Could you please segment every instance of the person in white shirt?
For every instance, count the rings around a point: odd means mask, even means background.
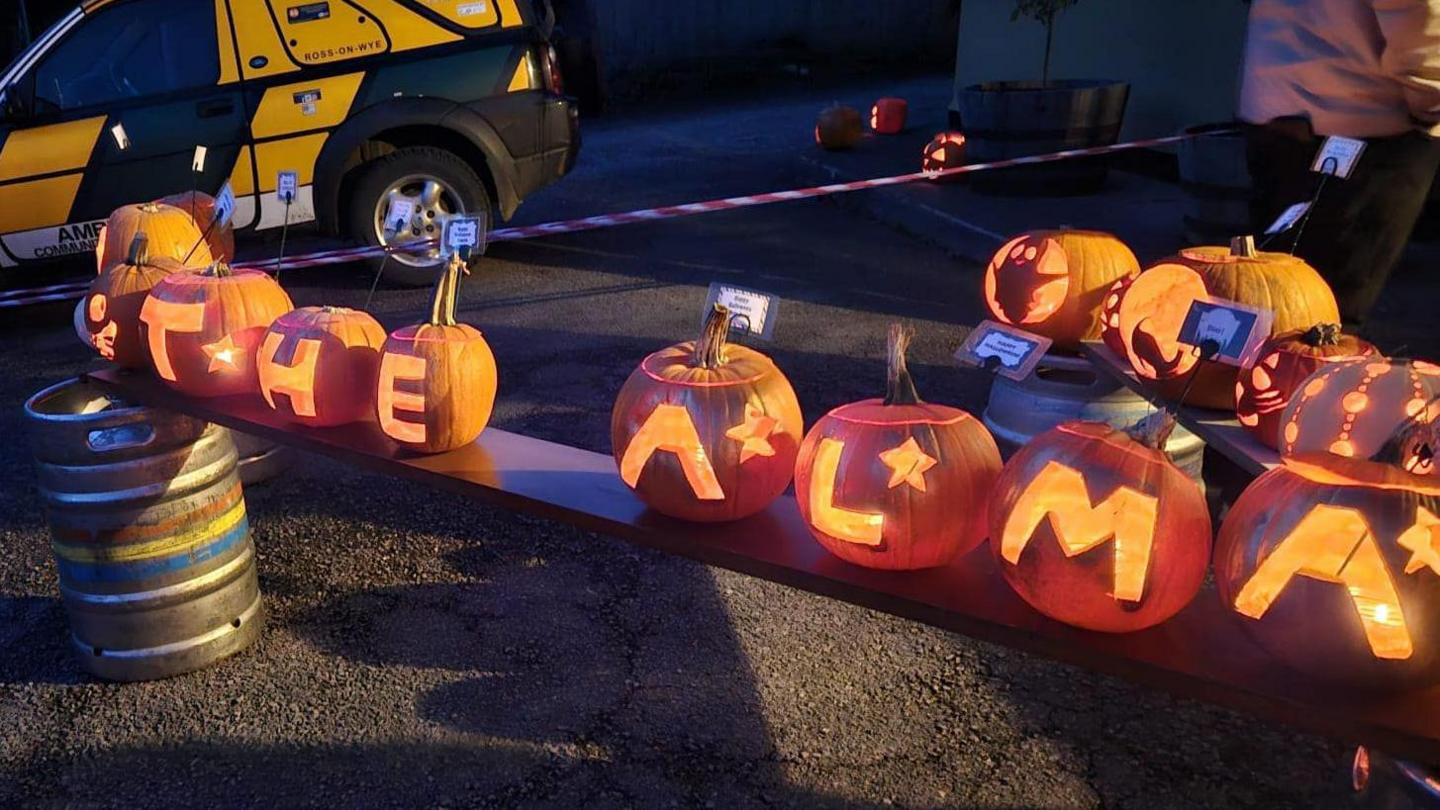
[[[1363,324],[1401,255],[1425,203],[1440,162],[1440,0],[1253,0],[1250,10],[1239,117],[1247,124],[1249,165],[1255,188],[1251,214],[1262,229],[1291,204],[1313,198],[1319,177],[1309,169],[1323,138],[1334,135],[1363,139],[1368,143],[1350,178],[1328,180],[1295,251],[1319,269],[1335,290],[1344,320],[1351,325]]]

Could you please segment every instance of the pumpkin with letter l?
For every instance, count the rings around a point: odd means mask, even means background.
[[[1005,464],[990,505],[990,545],[1006,580],[1023,599],[1041,613],[1070,625],[1103,632],[1130,632],[1153,626],[1175,615],[1194,598],[1205,578],[1213,538],[1206,500],[1198,485],[1169,460],[1162,448],[1175,422],[1162,410],[1127,431],[1094,422],[1066,422],[1033,439]]]
[[[1238,420],[1259,442],[1273,449],[1278,448],[1283,412],[1293,395],[1312,373],[1339,360],[1376,355],[1376,348],[1360,338],[1343,334],[1338,324],[1318,324],[1306,330],[1296,330],[1269,337],[1261,347],[1252,364],[1240,371],[1235,390],[1235,407]]]
[[[104,226],[103,237],[96,250],[101,272],[124,260],[135,235],[142,232],[148,236],[150,256],[158,258],[162,257],[179,261],[191,268],[204,269],[215,261],[208,246],[202,239],[202,233],[188,212],[170,205],[155,203],[121,206],[112,213]]]
[[[190,214],[196,225],[204,237],[213,259],[228,262],[233,261],[235,254],[235,241],[233,223],[229,222],[222,224],[215,223],[215,211],[216,199],[211,195],[198,191],[189,191],[165,197],[157,201],[159,204],[172,206]]]
[[[1325,451],[1340,456],[1363,459],[1373,456],[1406,421],[1417,420],[1427,424],[1440,419],[1440,367],[1430,362],[1373,356],[1334,362],[1314,373],[1300,384],[1281,417],[1279,450],[1286,455]]]
[[[149,351],[141,333],[140,315],[144,303],[152,288],[172,273],[186,271],[178,261],[163,257],[150,257],[147,236],[142,232],[135,235],[125,260],[103,272],[93,281],[83,304],[84,322],[90,342],[103,357],[124,368],[143,368],[149,365]]]
[[[862,139],[863,127],[861,115],[858,110],[837,103],[821,111],[814,132],[816,144],[827,150],[845,150],[853,148]]]
[[[885,398],[855,402],[832,410],[812,428],[800,449],[795,476],[798,505],[814,538],[828,551],[846,561],[869,568],[907,570],[941,566],[981,544],[986,533],[986,500],[1002,465],[997,445],[982,423],[961,409],[921,401],[904,359],[910,335],[897,325],[891,327],[888,346],[888,384]]]
[[[1248,633],[1274,658],[1311,677],[1357,688],[1387,690],[1423,688],[1440,682],[1440,476],[1436,475],[1433,459],[1440,446],[1440,422],[1408,420],[1370,457],[1347,457],[1319,451],[1296,454],[1252,482],[1231,509],[1220,531],[1214,562],[1217,591]]]
[[[290,421],[318,428],[372,419],[381,351],[387,333],[369,313],[350,309],[325,306],[299,308],[280,316],[266,331],[258,353],[257,362],[260,391],[268,406]]]
[[[385,434],[402,446],[423,453],[437,453],[456,449],[474,441],[488,424],[497,392],[497,369],[494,355],[478,328],[456,321],[455,312],[463,260],[454,253],[436,283],[429,320],[397,330],[384,342],[381,354],[376,404],[380,426]]]
[[[685,520],[708,522],[735,520],[761,511],[789,486],[803,429],[802,413],[792,386],[770,358],[755,350],[726,342],[730,319],[729,309],[717,305],[707,316],[699,339],[660,350],[646,357],[625,382],[613,406],[611,424],[612,448],[622,480],[653,510]]]
[[[1063,229],[1031,232],[1011,238],[995,253],[984,275],[984,295],[988,310],[996,320],[1052,339],[1058,348],[1075,349],[1081,341],[1100,337],[1102,306],[1116,280],[1139,273],[1139,262],[1126,245],[1117,238],[1104,232]]]
[[[1256,252],[1252,237],[1237,237],[1230,247],[1192,247],[1146,270],[1125,293],[1119,312],[1120,336],[1133,369],[1142,379],[1153,382],[1165,396],[1175,400],[1189,386],[1188,405],[1233,410],[1238,367],[1200,358],[1200,348],[1181,342],[1178,338],[1194,300],[1207,296],[1233,301],[1274,314],[1269,336],[1340,320],[1335,296],[1318,272],[1302,260],[1284,253]]]
[[[173,273],[154,286],[142,307],[140,321],[149,350],[152,367],[166,384],[186,395],[206,397],[254,393],[257,383],[255,356],[265,331],[274,320],[294,308],[286,292],[266,273],[254,270],[234,270],[219,262],[202,271]]]

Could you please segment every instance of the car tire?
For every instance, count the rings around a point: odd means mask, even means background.
[[[446,150],[432,147],[408,147],[396,151],[363,166],[353,186],[347,213],[347,233],[368,245],[379,246],[382,242],[378,226],[383,200],[394,191],[408,197],[412,188],[427,188],[432,181],[440,187],[440,204],[422,209],[409,238],[441,238],[441,219],[446,213],[481,217],[486,233],[490,229],[493,206],[486,186],[474,169],[460,157]],[[383,277],[390,284],[407,287],[418,287],[433,284],[444,261],[437,256],[415,257],[405,261],[393,254],[387,262],[379,258],[366,261],[371,277],[383,267]],[[423,191],[416,199],[426,199]]]

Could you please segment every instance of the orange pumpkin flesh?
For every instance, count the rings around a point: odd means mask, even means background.
[[[1344,359],[1376,355],[1376,350],[1372,345],[1356,337],[1343,334],[1337,324],[1320,324],[1305,330],[1297,330],[1276,335],[1264,342],[1252,365],[1241,370],[1237,381],[1235,406],[1238,420],[1261,443],[1273,449],[1279,448],[1283,411],[1293,395],[1311,374],[1328,364]]]
[[[815,539],[832,554],[854,564],[876,569],[909,570],[941,566],[978,546],[985,537],[986,498],[1002,466],[997,445],[982,423],[961,409],[920,401],[903,357],[909,337],[896,326],[891,329],[889,345],[889,384],[886,398],[861,401],[834,409],[813,426],[801,447],[795,469],[796,495],[802,515]]]
[[[804,424],[797,397],[785,376],[767,356],[747,347],[725,343],[730,313],[720,306],[709,315],[699,340],[669,347],[646,357],[622,387],[613,407],[611,424],[612,450],[622,478],[652,510],[685,520],[711,522],[735,520],[761,511],[785,490],[790,481]]]
[[[384,329],[371,315],[360,311],[333,307],[304,307],[281,315],[267,330],[257,356],[260,391],[269,406],[291,421],[309,426],[324,427],[372,419],[381,349],[387,337]]]
[[[134,237],[125,260],[103,272],[92,282],[84,304],[85,324],[92,344],[103,357],[124,368],[143,368],[149,365],[149,351],[141,333],[140,315],[144,302],[152,288],[170,274],[186,270],[179,262],[166,257],[150,257],[146,235],[142,232]]]
[[[988,264],[984,280],[984,296],[989,311],[996,320],[1051,338],[1059,349],[1076,349],[1081,341],[1100,337],[1101,311],[1112,286],[1119,278],[1135,275],[1141,269],[1133,253],[1118,238],[1102,232],[1062,229],[1021,234],[1005,243]]]
[[[494,355],[478,328],[455,321],[455,313],[462,262],[455,254],[438,280],[429,321],[397,329],[383,344],[376,402],[381,429],[398,444],[421,453],[447,452],[471,443],[481,434],[491,415],[497,391],[498,375]]]
[[[847,106],[836,104],[822,110],[818,118],[815,130],[815,139],[817,144],[826,150],[845,150],[853,148],[861,140],[863,133],[863,123],[859,111]]]
[[[154,203],[121,206],[111,214],[104,227],[103,246],[98,252],[104,270],[123,260],[135,235],[144,232],[149,240],[149,250],[152,257],[174,259],[191,268],[204,269],[215,261],[208,246],[202,239],[202,233],[188,212],[172,206]]]
[[[189,214],[202,234],[214,260],[229,262],[234,261],[235,251],[235,242],[233,224],[228,222],[223,225],[213,225],[216,199],[212,196],[200,191],[190,191],[165,197],[157,201],[158,204],[173,206]]]

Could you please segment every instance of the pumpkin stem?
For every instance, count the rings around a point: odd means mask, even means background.
[[[1171,434],[1177,425],[1174,415],[1169,410],[1162,408],[1137,422],[1125,431],[1132,439],[1150,448],[1162,451]]]
[[[455,314],[457,305],[460,269],[462,262],[457,252],[452,254],[449,261],[437,280],[435,292],[432,298],[432,306],[429,324],[439,326],[451,326],[458,325]]]
[[[1435,453],[1440,452],[1440,420],[1425,422],[1420,421],[1440,400],[1439,395],[1399,425],[1383,446],[1372,455],[1371,461],[1400,467],[1408,472],[1407,466],[1411,461],[1405,457],[1411,447],[1421,446],[1428,447],[1428,452]]]
[[[1313,326],[1304,333],[1301,337],[1302,342],[1309,347],[1335,346],[1339,344],[1342,333],[1342,325],[1331,323],[1321,323]]]
[[[226,263],[222,261],[215,261],[207,268],[201,274],[218,278],[228,277],[232,275],[232,268]]]
[[[130,245],[126,263],[133,267],[149,265],[150,259],[147,235],[143,232],[137,232],[134,236]]]
[[[1254,236],[1251,235],[1232,237],[1230,248],[1230,255],[1234,257],[1249,258],[1256,258],[1258,254],[1257,251]]]
[[[692,354],[692,363],[696,368],[715,369],[726,362],[725,352],[726,342],[730,325],[730,310],[722,304],[716,303],[704,322],[700,336],[695,342]]]
[[[923,405],[923,401],[919,396],[908,368],[906,354],[914,332],[898,323],[892,323],[889,328],[887,339],[887,389],[884,405]]]

